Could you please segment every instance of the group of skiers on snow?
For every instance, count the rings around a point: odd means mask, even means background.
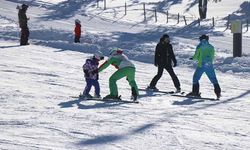
[[[100,86],[98,80],[99,73],[105,69],[111,64],[118,70],[113,73],[109,79],[109,88],[110,94],[109,94],[103,98],[110,99],[120,99],[116,82],[121,78],[126,77],[127,82],[128,81],[131,88],[132,95],[132,99],[136,100],[139,94],[137,85],[135,79],[135,74],[136,70],[135,66],[128,58],[123,52],[123,50],[118,48],[112,48],[109,52],[109,58],[99,68],[99,61],[104,59],[104,55],[99,51],[91,58],[86,60],[85,64],[83,66],[83,71],[85,75],[86,86],[85,87],[82,96],[84,98],[93,98],[89,93],[93,85],[95,89],[95,98],[100,98]],[[219,85],[218,81],[216,77],[213,65],[214,55],[215,51],[213,46],[209,42],[209,38],[206,34],[199,37],[200,42],[196,48],[195,54],[191,59],[198,61],[198,65],[194,73],[193,78],[192,92],[189,93],[188,96],[200,96],[199,87],[199,81],[201,77],[204,72],[206,73],[209,79],[214,86],[214,91],[218,99],[221,95],[221,89]],[[164,34],[160,39],[156,47],[155,52],[154,65],[158,67],[158,71],[156,75],[155,75],[147,88],[151,90],[157,91],[156,85],[158,81],[161,77],[165,68],[168,73],[171,77],[173,82],[176,89],[176,93],[181,92],[181,87],[180,82],[173,69],[173,67],[177,67],[177,61],[174,54],[172,45],[170,42],[170,38],[168,34]],[[23,4],[17,7],[19,11],[18,14],[19,24],[21,31],[20,45],[29,45],[28,41],[29,33],[29,29],[27,23],[29,18],[25,15],[29,5]],[[76,19],[74,33],[75,31],[75,36],[74,43],[80,43],[81,31],[81,23],[79,19]]]
[[[100,87],[98,81],[98,73],[106,69],[111,63],[118,70],[113,73],[109,79],[109,88],[110,94],[104,97],[104,99],[120,99],[118,92],[117,86],[116,82],[121,78],[126,77],[127,82],[128,81],[131,88],[132,96],[131,96],[133,100],[137,100],[139,94],[137,85],[135,79],[135,72],[136,70],[134,65],[123,52],[123,50],[118,48],[112,48],[109,52],[109,57],[98,69],[99,61],[104,59],[104,55],[99,51],[91,58],[86,60],[86,62],[83,66],[83,70],[85,74],[86,86],[81,97],[86,98],[90,98],[94,97],[89,94],[91,86],[95,86],[95,93],[94,98],[100,98]],[[200,97],[199,86],[199,81],[204,71],[214,86],[214,91],[218,99],[220,98],[221,94],[221,90],[214,70],[213,63],[215,52],[214,48],[209,42],[209,38],[206,34],[199,37],[200,42],[196,48],[194,56],[190,59],[198,61],[198,65],[193,76],[193,84],[192,91],[186,95],[191,96]],[[147,88],[150,90],[157,91],[156,85],[158,81],[161,77],[165,68],[173,80],[173,82],[177,93],[181,92],[181,88],[180,83],[178,78],[174,72],[173,67],[177,67],[177,61],[174,54],[172,45],[170,43],[170,39],[168,34],[164,34],[157,45],[155,51],[155,57],[154,64],[158,69],[157,75],[154,77]]]

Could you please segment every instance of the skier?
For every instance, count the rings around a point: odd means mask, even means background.
[[[213,46],[207,41],[209,41],[209,37],[205,34],[199,37],[200,42],[196,48],[195,54],[194,55],[191,59],[198,61],[198,65],[194,73],[193,78],[192,92],[186,95],[189,96],[195,96],[200,97],[199,86],[199,81],[203,73],[205,72],[210,80],[214,86],[214,91],[217,97],[217,99],[219,99],[221,95],[221,89],[217,80],[213,65],[214,55],[215,51]]]
[[[75,37],[74,42],[76,43],[80,43],[81,31],[81,23],[79,19],[76,19],[75,22],[75,27],[74,31],[75,33]]]
[[[83,66],[83,70],[85,77],[86,84],[85,88],[83,92],[83,95],[80,95],[81,98],[85,99],[89,98],[93,98],[94,97],[89,94],[90,91],[92,86],[94,86],[95,89],[95,93],[94,98],[100,98],[100,88],[98,80],[98,69],[99,61],[104,59],[104,58],[103,54],[99,51],[97,52],[96,52],[92,58],[86,60],[85,64]]]
[[[26,12],[28,8],[28,5],[24,4],[22,4],[20,8],[18,5],[17,9],[19,10],[18,14],[19,24],[20,29],[21,27],[21,32],[20,45],[29,45],[28,41],[29,33],[30,35],[29,30],[27,23],[29,19],[28,17],[27,19]]]
[[[135,79],[135,69],[136,71],[134,64],[128,59],[126,55],[123,54],[123,50],[122,50],[118,48],[113,48],[109,51],[110,56],[109,56],[108,60],[99,67],[99,72],[103,71],[105,69],[111,64],[115,66],[118,70],[114,73],[112,75],[109,79],[109,84],[110,94],[103,98],[106,99],[120,99],[120,97],[118,95],[118,91],[116,81],[124,77],[126,77],[126,79],[131,87],[132,95],[131,99],[136,100],[138,95],[139,95],[138,90],[138,88]]]
[[[147,89],[152,90],[158,91],[158,88],[157,90],[156,85],[158,81],[161,77],[163,73],[163,70],[166,69],[170,75],[173,81],[174,85],[176,89],[176,93],[180,92],[181,91],[180,84],[179,80],[174,72],[173,67],[176,67],[177,65],[177,61],[174,54],[172,46],[170,43],[169,35],[165,34],[160,38],[160,40],[156,47],[155,54],[154,65],[159,68],[158,69],[157,75],[154,77],[147,88]],[[172,64],[173,62],[173,66],[172,68]]]

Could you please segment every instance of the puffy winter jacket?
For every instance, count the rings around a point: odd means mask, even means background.
[[[75,34],[75,36],[80,37],[81,35],[81,25],[78,23],[77,22],[74,30]]]
[[[91,59],[87,59],[84,65],[83,66],[83,71],[85,75],[85,78],[89,78],[91,79],[98,80],[98,67],[99,63],[97,59],[93,58]]]
[[[122,54],[114,54],[110,56],[108,60],[99,67],[99,72],[100,72],[105,69],[111,64],[115,66],[117,69],[121,69],[127,67],[131,67],[135,68],[134,64],[130,61],[126,55]]]
[[[175,65],[177,63],[173,50],[172,45],[169,43],[165,43],[159,42],[156,47],[155,54],[155,65],[166,67],[172,67],[172,61]]]
[[[193,59],[198,61],[198,67],[202,67],[202,65],[207,64],[207,63],[212,64],[214,59],[215,52],[214,48],[211,44],[210,45],[208,41],[204,39],[205,40],[202,40],[196,48],[195,55],[194,54]]]
[[[27,16],[26,15],[26,9],[19,9],[18,15],[19,23],[20,28],[28,28],[27,24],[28,20]]]

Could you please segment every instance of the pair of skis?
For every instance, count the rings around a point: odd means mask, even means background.
[[[167,91],[163,91],[156,89],[157,90],[151,89],[145,88],[147,89],[140,89],[138,90],[149,92],[149,93],[152,92],[152,93],[154,92],[158,93],[156,92],[160,93],[169,94],[172,96],[179,97],[181,97],[193,99],[208,100],[213,101],[217,101],[220,99],[216,98],[218,99],[214,98],[203,97],[197,96],[190,96],[188,95],[184,92]]]

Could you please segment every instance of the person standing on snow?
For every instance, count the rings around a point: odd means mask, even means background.
[[[131,98],[136,101],[138,94],[139,96],[138,89],[135,79],[135,72],[136,70],[134,64],[130,61],[126,55],[124,55],[122,50],[117,48],[114,48],[110,50],[110,55],[107,61],[100,66],[99,68],[99,72],[103,71],[105,69],[111,64],[117,68],[118,70],[114,73],[112,75],[109,79],[109,84],[110,94],[103,98],[106,99],[120,99],[120,97],[118,95],[118,91],[116,82],[120,79],[124,77],[126,77],[126,79],[129,83],[130,87],[131,85],[132,96]]]
[[[173,67],[176,67],[177,65],[177,61],[174,54],[172,46],[170,43],[169,35],[165,34],[160,38],[160,40],[156,47],[155,54],[154,65],[159,68],[158,69],[157,75],[153,78],[148,87],[149,90],[155,90],[157,91],[156,85],[158,81],[161,77],[163,73],[163,70],[166,69],[171,77],[173,81],[174,85],[176,89],[176,92],[180,92],[181,91],[180,84],[179,80],[174,72]],[[172,64],[173,62],[173,66],[172,68]]]
[[[93,98],[89,93],[91,89],[91,88],[93,85],[95,89],[95,93],[94,98],[98,98],[102,97],[100,95],[100,88],[98,80],[98,69],[99,61],[104,59],[104,58],[103,54],[99,51],[97,52],[96,52],[92,58],[86,60],[85,64],[83,66],[83,70],[85,77],[86,85],[82,95],[79,96],[84,99],[85,98]]]
[[[74,31],[75,33],[75,37],[74,42],[76,43],[80,43],[81,33],[81,23],[79,19],[76,19],[75,22],[75,27]]]
[[[29,19],[28,17],[27,19],[26,12],[28,8],[28,5],[24,4],[22,4],[20,8],[18,5],[17,9],[19,9],[18,16],[19,22],[19,26],[21,29],[20,45],[29,45],[28,40],[29,36],[30,32],[29,34],[29,29],[27,23]]]
[[[199,81],[203,73],[205,72],[210,80],[214,86],[214,91],[217,97],[217,99],[219,99],[221,95],[221,89],[217,80],[213,65],[214,56],[215,52],[214,47],[207,41],[209,41],[209,37],[207,35],[203,35],[199,37],[200,42],[196,48],[196,50],[194,56],[190,59],[198,61],[198,65],[194,73],[193,78],[192,92],[189,93],[188,96],[196,96],[200,97],[199,88]]]

